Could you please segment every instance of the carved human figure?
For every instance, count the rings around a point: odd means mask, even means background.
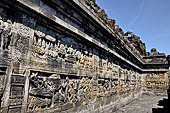
[[[102,60],[102,69],[105,73],[107,69],[107,60],[103,59]]]
[[[89,66],[89,62],[88,51],[85,51],[84,60],[84,65],[87,70]]]
[[[0,18],[0,48],[3,48],[1,47],[2,43],[2,39],[1,35],[4,29],[4,23],[1,17]]]
[[[112,72],[112,68],[113,66],[111,62],[108,62],[107,70],[111,73]],[[110,73],[110,75],[111,75],[111,74]]]
[[[76,51],[75,55],[77,60],[79,61],[81,58],[81,52],[80,51]]]
[[[81,100],[84,100],[85,96],[83,95],[85,95],[84,90],[85,81],[86,81],[84,77],[79,81],[79,86],[78,95],[79,95]]]
[[[101,18],[105,21],[107,21],[107,15],[104,10],[105,9],[99,9],[97,12],[100,18]]]
[[[107,19],[107,21],[110,27],[114,30],[114,26],[116,22],[114,19]]]
[[[72,47],[68,47],[67,52],[66,56],[65,54],[66,58],[73,57],[73,48]]]
[[[59,48],[58,49],[58,53],[61,58],[65,58],[66,52],[66,46],[65,48],[64,44],[60,44]]]
[[[76,86],[76,82],[74,80],[70,83],[70,87],[71,86],[69,90],[69,94],[70,94],[68,98],[70,103],[74,103],[78,101],[77,98],[76,89],[77,91]]]
[[[1,46],[1,48],[5,49],[3,50],[8,49],[6,50],[10,49],[8,47],[10,43],[11,39],[12,32],[11,31],[12,27],[12,23],[11,20],[7,20],[7,22],[3,22],[1,19],[0,24],[1,24],[0,27],[0,33],[1,37],[0,35],[1,40],[0,38]]]
[[[58,102],[62,103],[66,102],[66,97],[62,89],[59,89],[58,93],[57,94],[58,98]]]
[[[80,62],[80,66],[83,67],[84,67],[84,61],[85,63],[84,57],[84,56],[85,55],[81,54]]]
[[[52,57],[53,57],[54,46],[53,43],[50,42],[49,50],[49,54],[48,55]]]
[[[2,35],[6,26],[3,21],[1,17],[0,18],[0,47],[3,48],[3,44],[4,42],[3,43],[4,40]]]
[[[53,57],[57,57],[58,55],[58,45],[55,44],[54,46],[53,53]]]
[[[89,52],[88,63],[89,64],[88,68],[91,69],[93,68],[93,54],[92,50],[90,48],[91,51]]]
[[[84,51],[84,54],[81,54],[81,56],[80,63],[81,67],[86,67],[84,68],[88,69],[88,65],[89,65],[88,59],[89,59],[87,55],[88,55],[88,51]]]
[[[70,86],[71,88],[70,84],[69,80],[70,81],[68,77],[66,77],[66,80],[61,84],[63,85],[61,85],[64,90],[62,91],[64,91],[64,95],[65,95],[67,99],[69,99],[70,93]]]
[[[46,45],[44,50],[45,52],[46,53],[44,55],[48,56],[49,54],[50,42],[46,42],[46,44],[44,45]]]
[[[40,37],[38,37],[38,40],[37,45],[41,47],[42,43],[42,38]]]
[[[1,17],[0,18],[0,32],[1,34],[4,28],[4,23]]]

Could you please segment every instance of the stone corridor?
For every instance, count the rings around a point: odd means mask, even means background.
[[[167,96],[163,96],[149,95],[143,94],[145,95],[143,95],[139,98],[135,100],[127,105],[126,105],[117,111],[113,113],[169,113],[167,107],[168,106],[167,101],[168,97]]]

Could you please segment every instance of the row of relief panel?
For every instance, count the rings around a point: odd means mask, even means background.
[[[8,17],[9,15],[4,16],[8,11],[1,9],[3,15],[1,15],[0,24],[1,33],[0,34],[0,42],[1,44],[0,53],[3,60],[0,62],[2,66],[7,64],[5,63],[10,60],[8,68],[11,70],[11,73],[2,75],[1,86],[3,86],[1,96],[1,110],[4,111],[4,108],[8,113],[19,112],[34,112],[43,110],[48,109],[57,108],[61,106],[73,106],[73,104],[78,103],[84,104],[96,99],[97,98],[105,97],[111,95],[116,95],[122,94],[133,91],[140,87],[141,81],[141,76],[138,72],[127,65],[127,69],[121,67],[122,63],[119,59],[113,57],[104,51],[99,49],[90,44],[86,41],[81,41],[79,37],[72,36],[59,30],[52,30],[49,28],[39,24],[33,19],[21,13],[17,13],[20,15],[18,20],[14,17]],[[3,71],[4,67],[0,70]],[[7,79],[4,81],[3,79]]]
[[[43,0],[28,0],[43,9],[47,11],[50,14],[54,15],[67,23],[73,26],[84,33],[85,33],[89,36],[95,39],[104,45],[108,47],[122,56],[128,60],[129,60],[140,67],[141,66],[140,63],[138,63],[137,59],[133,56],[128,55],[128,54],[132,54],[124,47],[125,45],[121,43],[120,39],[119,39],[116,37],[114,37],[110,34],[106,32],[104,32],[105,30],[92,20],[90,18],[86,18],[89,16],[86,14],[77,7],[74,7],[74,4],[75,5],[73,1],[71,2],[67,0],[61,1],[63,0],[52,1],[54,2],[50,1],[49,3]],[[135,48],[134,51],[136,51]]]

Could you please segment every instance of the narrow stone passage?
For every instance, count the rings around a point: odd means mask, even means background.
[[[164,96],[148,95],[142,95],[139,99],[135,100],[122,108],[115,112],[113,113],[169,113],[165,110],[165,106],[164,106],[168,97]]]

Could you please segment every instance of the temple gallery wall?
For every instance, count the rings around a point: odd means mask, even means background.
[[[95,0],[12,0],[1,0],[0,3],[0,111],[3,113],[45,113],[92,113],[105,112],[107,113],[115,111],[124,105],[139,97],[143,92],[165,92],[168,86],[168,77],[170,56],[160,53],[154,48],[150,52],[146,52],[145,44],[141,41],[140,37],[129,31],[125,33],[119,26],[115,24],[115,20],[108,18],[106,13],[95,2]]]

